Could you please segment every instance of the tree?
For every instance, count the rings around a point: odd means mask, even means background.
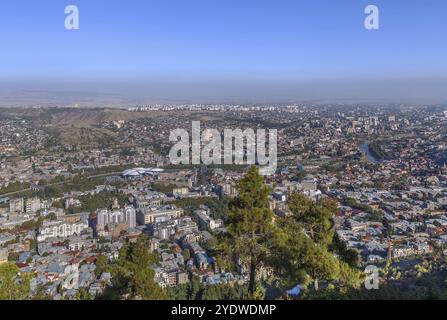
[[[10,252],[8,255],[8,261],[12,262],[16,262],[19,258],[20,254],[17,252]]]
[[[327,246],[331,243],[335,233],[334,226],[333,217],[337,209],[334,203],[328,201],[324,201],[319,204],[315,203],[304,195],[297,193],[292,193],[289,197],[288,203],[290,211],[292,212],[294,222],[298,223],[302,230],[313,240],[317,243]]]
[[[215,300],[213,301],[219,300],[219,294],[216,286],[211,285],[213,286],[207,286],[203,291],[202,296],[202,300]]]
[[[189,249],[187,249],[187,248],[183,250],[182,254],[185,261],[189,260],[191,257],[191,255]]]
[[[330,249],[339,256],[341,260],[345,262],[352,267],[357,267],[360,262],[360,258],[358,252],[354,249],[349,249],[344,241],[341,240],[337,234],[335,234],[332,244],[330,245]]]
[[[340,260],[326,247],[313,241],[310,237],[305,234],[299,226],[292,221],[288,220],[283,222],[287,238],[285,245],[277,250],[277,260],[276,264],[278,273],[286,278],[292,284],[305,282],[307,274],[313,279],[315,290],[319,289],[319,280],[334,281],[339,281],[345,284],[355,286],[359,284],[361,279],[361,273],[356,269],[352,268],[346,263]]]
[[[20,271],[18,267],[14,264],[10,263],[5,263],[0,266],[0,300],[22,300],[26,299],[29,293],[30,285],[30,276],[26,274],[20,276]]]
[[[245,177],[238,182],[237,187],[239,194],[230,204],[228,231],[224,239],[224,244],[220,248],[244,268],[248,268],[249,282],[249,291],[252,296],[256,289],[256,285],[257,273],[260,268],[268,263],[271,250],[275,241],[279,236],[279,231],[275,226],[273,222],[273,214],[269,207],[269,196],[270,190],[265,184],[263,178],[256,167],[251,167]]]
[[[201,289],[201,285],[200,280],[197,276],[193,276],[188,286],[187,294],[189,300],[194,300],[199,299],[198,295]]]
[[[75,300],[92,300],[92,297],[88,291],[84,288],[80,288],[76,294],[75,296]]]
[[[33,300],[53,300],[53,297],[46,291],[46,287],[43,285],[39,285],[35,291],[31,298]]]
[[[118,260],[112,269],[112,286],[106,290],[102,298],[113,299],[131,299],[154,300],[161,300],[167,297],[165,293],[154,280],[155,273],[151,267],[156,261],[155,256],[149,252],[149,245],[147,236],[141,236],[135,244],[126,244],[121,248]]]
[[[171,300],[188,300],[188,290],[189,284],[184,284],[180,285],[172,287],[168,287],[167,290],[168,299]]]
[[[200,282],[199,278],[195,275],[190,283],[173,287],[167,288],[169,299],[176,300],[244,300],[249,298],[248,293],[247,285],[229,284],[207,285]],[[262,290],[256,290],[261,291],[259,294],[261,299],[263,294]]]
[[[101,254],[97,256],[96,263],[96,268],[95,272],[97,276],[101,275],[104,271],[105,273],[108,267],[108,258],[105,256]]]
[[[48,214],[46,218],[51,221],[53,221],[57,220],[57,217],[55,213],[53,212],[52,212]]]
[[[339,274],[339,265],[337,259],[326,250],[320,246],[310,244],[306,249],[305,254],[303,261],[304,261],[303,265],[308,274],[314,279],[315,286],[315,290],[319,289],[318,281],[322,279],[329,280],[334,280],[338,278]]]
[[[294,193],[289,196],[289,207],[292,213],[290,217],[280,221],[280,226],[285,235],[285,243],[277,249],[276,264],[277,270],[283,277],[287,277],[292,284],[301,283],[306,279],[306,275],[311,277],[314,281],[315,290],[319,290],[319,280],[334,281],[339,281],[345,284],[355,286],[359,284],[361,279],[361,273],[344,262],[339,260],[331,250],[334,246],[332,242],[334,238],[334,231],[333,216],[336,210],[336,206],[330,202],[324,201],[318,204],[314,202],[302,195]]]

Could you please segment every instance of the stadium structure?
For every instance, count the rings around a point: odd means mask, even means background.
[[[147,176],[155,176],[162,172],[164,172],[164,169],[156,168],[135,168],[131,169],[128,169],[122,172],[122,177],[126,179],[138,179]]]

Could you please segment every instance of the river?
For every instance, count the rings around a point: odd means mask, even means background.
[[[371,151],[368,143],[365,143],[360,146],[360,150],[364,153],[366,153],[369,162],[370,161],[372,163],[377,164],[381,162]]]

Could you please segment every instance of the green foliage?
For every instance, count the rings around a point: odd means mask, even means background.
[[[26,221],[19,226],[15,227],[13,231],[18,233],[28,231],[36,231],[42,227],[43,221],[48,220],[55,220],[55,218],[56,218],[54,214],[49,214],[49,215],[45,217],[41,216],[39,218]],[[33,240],[32,242],[31,240],[32,244],[33,246]],[[37,247],[37,245],[34,246]]]
[[[346,262],[349,266],[354,267],[354,268],[359,266],[360,261],[360,257],[358,252],[354,249],[349,249],[344,241],[343,241],[339,238],[337,234],[335,234],[334,237],[332,244],[330,246],[330,250],[338,255],[342,261]]]
[[[289,285],[309,283],[310,278],[315,282],[315,288],[318,289],[318,281],[322,280],[351,287],[357,287],[362,279],[362,274],[356,267],[358,263],[358,252],[349,249],[335,237],[334,223],[333,218],[337,208],[335,203],[328,201],[323,201],[316,203],[299,193],[294,193],[289,196],[288,204],[292,214],[289,218],[277,219],[277,224],[273,223],[273,214],[268,208],[269,190],[256,168],[252,168],[244,178],[237,185],[239,195],[230,204],[230,211],[228,219],[228,233],[220,237],[219,246],[220,254],[216,254],[216,265],[233,270],[237,260],[248,270],[250,280],[248,289],[251,298],[262,298],[265,294],[256,283],[256,275],[261,267],[270,267]]]
[[[191,208],[195,210],[200,208],[199,207],[202,205],[207,205],[212,202],[214,201],[214,199],[209,197],[199,197],[195,198],[190,198],[178,199],[173,202],[173,204],[181,208]]]
[[[321,280],[337,282],[350,286],[358,286],[362,278],[361,274],[357,269],[350,267],[349,263],[354,264],[353,257],[345,257],[348,263],[344,262],[337,258],[331,250],[338,247],[340,250],[340,243],[333,244],[334,235],[333,216],[336,211],[336,206],[332,203],[324,201],[321,203],[315,203],[306,197],[296,193],[289,196],[289,207],[293,215],[278,222],[286,236],[286,240],[283,245],[276,249],[277,253],[275,257],[275,264],[277,272],[289,281],[291,285],[306,282],[309,275],[314,281],[316,291],[319,287],[317,283]],[[343,253],[350,255],[345,247]]]
[[[81,202],[81,207],[75,208],[77,207],[71,207],[67,209],[67,214],[72,214],[82,212],[88,212],[92,213],[96,212],[96,210],[104,208],[110,208],[112,205],[115,198],[118,199],[118,203],[122,206],[125,206],[127,203],[127,196],[121,193],[115,192],[109,192],[105,191],[94,195],[87,195],[79,197],[79,199]]]
[[[323,289],[317,291],[313,290],[305,290],[301,299],[308,300],[402,300],[415,299],[412,296],[411,291],[405,291],[394,285],[385,284],[380,286],[378,290],[368,290],[363,287],[358,288],[348,287],[333,286]]]
[[[53,221],[57,220],[57,217],[55,213],[54,212],[50,212],[52,213],[49,213],[46,217],[48,220]]]
[[[120,152],[120,156],[125,157],[135,156],[137,154],[136,150],[135,150],[131,148],[123,148]]]
[[[191,254],[189,250],[189,248],[188,250],[187,248],[183,250],[182,254],[185,261],[189,260],[191,258]]]
[[[33,194],[42,198],[53,198],[62,197],[65,192],[69,192],[74,190],[83,192],[95,189],[97,185],[100,185],[104,183],[104,178],[98,177],[94,178],[86,174],[79,174],[74,176],[70,179],[64,179],[63,183],[59,182],[53,183],[47,183],[43,191]]]
[[[156,261],[156,257],[149,252],[149,244],[146,236],[141,236],[136,243],[124,245],[120,251],[119,257],[117,263],[112,268],[112,286],[107,289],[101,298],[108,299],[124,299],[161,300],[167,297],[165,293],[154,280],[154,271],[151,266]]]
[[[0,195],[16,192],[30,188],[30,183],[26,182],[13,182],[15,183],[11,183],[6,187],[4,187],[0,188]]]
[[[52,206],[52,207],[60,209],[63,209],[64,207],[63,202],[61,201],[53,201]]]
[[[384,150],[379,142],[376,141],[369,144],[369,150],[372,155],[378,160],[380,161],[391,158],[390,157],[390,155]]]
[[[108,258],[105,256],[100,254],[100,255],[97,256],[96,263],[96,267],[95,272],[97,276],[98,276],[105,272],[109,271],[110,268],[109,267]]]
[[[417,276],[420,277],[425,274],[429,273],[432,271],[433,265],[428,261],[425,260],[415,266],[415,269],[417,273]]]
[[[31,276],[27,274],[19,275],[19,268],[15,264],[9,263],[5,263],[0,265],[0,300],[22,300],[26,299],[29,293]]]
[[[26,221],[19,226],[14,229],[14,231],[18,231],[18,232],[35,230],[36,231],[41,227],[43,222],[46,219],[43,217],[39,217],[38,219],[34,219],[32,220]]]
[[[215,219],[222,219],[225,223],[228,219],[229,213],[229,206],[232,200],[232,198],[225,196],[220,199],[212,198],[211,197],[211,201],[206,204],[210,209],[211,213],[211,216]]]
[[[289,196],[288,204],[290,209],[293,214],[293,221],[298,224],[307,235],[315,242],[324,246],[328,246],[332,241],[335,233],[334,226],[333,217],[337,209],[335,204],[331,202],[325,201],[319,204],[317,204],[303,195],[298,193],[294,193]]]
[[[368,214],[366,218],[370,221],[374,221],[381,222],[383,219],[383,212],[380,210],[376,210],[371,207],[370,206],[358,203],[355,199],[351,198],[347,198],[343,200],[343,204],[352,208],[366,212]]]
[[[93,298],[88,291],[84,288],[80,288],[77,292],[75,296],[75,300],[92,300]]]
[[[6,247],[10,245],[15,244],[20,242],[20,237],[17,237],[13,239],[5,242],[5,243],[2,244],[2,247]]]
[[[225,222],[229,221],[228,220],[229,212],[229,207],[232,199],[228,197],[223,197],[222,199],[218,199],[213,197],[200,197],[196,198],[192,198],[178,199],[172,203],[181,208],[186,210],[188,214],[194,218],[194,210],[198,210],[201,205],[205,205],[210,208],[211,216],[215,219],[221,219]]]
[[[33,238],[29,240],[30,242],[30,250],[34,251],[38,249],[37,248],[38,244],[36,239],[34,238]]]
[[[250,295],[247,286],[232,285],[226,284],[219,285],[207,286],[201,293],[201,300],[240,300],[249,299]]]
[[[223,254],[227,255],[231,261],[239,261],[243,267],[248,268],[249,278],[249,291],[251,295],[256,291],[256,275],[260,268],[268,263],[269,258],[272,254],[271,248],[275,242],[279,240],[279,231],[273,223],[273,214],[269,207],[269,196],[270,190],[265,184],[263,178],[256,167],[252,167],[248,172],[246,176],[238,182],[237,187],[239,194],[230,204],[230,211],[228,225],[228,232],[224,238],[220,247]]]
[[[152,185],[151,189],[154,189],[152,190],[164,193],[171,193],[175,187],[176,189],[177,187],[177,186],[172,184],[166,185],[167,184],[156,183]]]
[[[17,252],[10,252],[8,256],[8,261],[16,263],[19,258],[19,253]]]
[[[252,299],[255,300],[264,300],[265,294],[265,290],[260,286],[256,286],[255,292],[252,295]]]
[[[249,298],[248,287],[235,284],[207,285],[201,284],[198,277],[194,276],[188,284],[181,285],[176,287],[168,288],[167,292],[169,299],[174,300],[243,300]]]
[[[36,290],[34,294],[32,295],[31,300],[40,300],[38,301],[45,300],[53,300],[53,298],[50,294],[45,291],[46,287],[42,285],[39,285]]]

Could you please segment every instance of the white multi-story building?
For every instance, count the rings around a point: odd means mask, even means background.
[[[144,224],[151,224],[160,221],[168,220],[174,218],[179,218],[184,215],[184,210],[173,205],[166,205],[164,206],[150,207],[139,211],[137,217],[139,224],[143,225]]]
[[[211,229],[212,230],[214,230],[223,226],[223,221],[219,219],[215,220],[209,216],[208,212],[205,210],[196,210],[195,213],[199,220],[199,224],[203,227],[207,227]]]
[[[81,221],[74,223],[68,223],[63,221],[57,220],[59,221],[45,221],[39,231],[37,238],[39,242],[45,241],[52,238],[64,238],[69,237],[75,235],[79,235],[85,230],[89,227],[87,221]]]
[[[24,211],[24,199],[22,198],[18,198],[14,199],[11,199],[9,205],[10,203],[10,212],[13,213],[23,213]]]
[[[27,200],[26,205],[26,213],[35,213],[41,209],[41,203],[40,199],[36,197],[37,198],[32,198]]]
[[[97,222],[96,226],[97,230],[103,230],[107,225],[111,223],[122,224],[127,224],[130,229],[136,227],[136,213],[135,209],[131,206],[127,206],[122,210],[116,210],[112,211],[105,209],[99,210],[97,213]]]
[[[124,209],[125,217],[126,224],[130,227],[128,228],[135,228],[136,226],[136,213],[135,209],[131,206],[129,206]]]
[[[4,249],[0,249],[0,264],[5,263],[8,261],[8,250]]]

